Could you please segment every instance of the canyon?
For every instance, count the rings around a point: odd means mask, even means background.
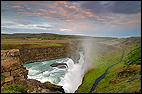
[[[7,85],[16,84],[20,84],[26,87],[27,94],[28,93],[64,93],[62,86],[51,84],[53,83],[48,82],[42,83],[36,80],[32,79],[27,79],[28,69],[27,71],[25,67],[22,66],[25,64],[26,64],[37,61],[43,61],[56,59],[63,58],[67,57],[72,59],[75,63],[76,62],[79,60],[79,55],[78,51],[79,49],[75,43],[72,43],[68,44],[63,45],[65,46],[53,47],[39,48],[19,49],[1,50],[1,74],[6,77],[4,81],[1,81],[1,88],[5,88]]]

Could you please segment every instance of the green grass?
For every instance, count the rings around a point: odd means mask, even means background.
[[[24,86],[17,84],[13,84],[9,86],[8,86],[2,90],[2,93],[26,93],[26,88]]]
[[[141,49],[140,44],[136,43],[132,43],[125,46],[122,46],[125,51],[124,57],[122,62],[116,65],[109,70],[109,74],[107,74],[105,78],[99,82],[99,83],[95,89],[94,93],[133,93],[137,92],[138,93],[140,92],[141,84],[140,85],[141,80],[136,76],[139,76],[140,78],[141,70],[140,72],[141,58]],[[85,74],[82,84],[81,84],[76,92],[79,93],[88,93],[90,90],[93,84],[95,79],[96,79],[101,75],[102,75],[108,66],[113,65],[111,64],[117,63],[119,62],[122,54],[122,49],[118,49],[120,48],[116,49],[113,49],[115,50],[110,52],[108,49],[107,54],[102,54],[102,56],[98,58],[99,57],[94,57],[94,68],[93,68]],[[140,58],[140,61],[138,62],[128,63],[131,65],[127,67],[125,67],[128,62],[125,61],[134,61],[139,58]],[[123,72],[122,76],[119,77],[119,75],[122,71]],[[100,49],[102,49],[101,47]],[[136,78],[138,79],[135,79]]]
[[[140,85],[141,81],[139,78],[136,77],[139,76],[140,78],[140,63],[134,62],[136,58],[140,58],[141,56],[140,57],[141,50],[140,52],[140,47],[136,48],[134,46],[133,50],[126,50],[128,51],[123,61],[121,62],[123,63],[118,64],[111,69],[110,68],[109,74],[104,78],[106,79],[101,80],[101,81],[96,88],[94,92],[95,93],[137,93],[135,92],[140,93],[141,83]],[[126,61],[132,62],[134,63],[129,63]],[[127,65],[127,67],[124,66]]]
[[[41,43],[37,44],[1,44],[1,50],[15,49],[19,49],[28,48],[41,48],[48,47],[52,47],[55,46],[53,47],[58,46],[62,46],[65,44],[53,43],[39,44]]]
[[[125,60],[125,64],[128,66],[134,64],[141,64],[141,47],[138,47],[136,48],[128,53],[128,54]]]
[[[93,84],[95,79],[96,79],[101,75],[104,73],[104,72],[109,66],[118,62],[120,58],[121,54],[121,49],[117,48],[117,50],[111,52],[106,54],[107,55],[105,55],[101,57],[96,59],[95,57],[94,60],[94,68],[87,72],[84,77],[83,80],[82,84],[78,89],[76,92],[79,93],[88,93],[90,90]],[[113,55],[113,59],[112,57]]]
[[[17,49],[30,48],[43,48],[50,47],[55,46],[53,47],[58,46],[64,46],[64,43],[52,43],[55,41],[51,42],[41,40],[33,39],[18,39],[20,40],[16,39],[2,39],[1,42],[1,50]]]
[[[4,81],[5,77],[6,76],[1,75],[1,81]]]
[[[139,73],[140,69],[140,66],[135,67],[137,71],[133,71],[133,72],[125,73],[120,76],[117,75],[120,73],[120,70],[126,71],[127,69],[127,72],[128,72],[128,69],[126,68],[124,68],[124,64],[120,63],[122,64],[117,64],[119,65],[115,66],[111,69],[110,70],[109,74],[99,83],[94,92],[95,93],[131,93],[140,92],[140,86],[141,88],[140,79],[136,78],[138,79],[135,79],[137,75],[138,76],[140,77]],[[129,69],[134,69],[134,67],[133,65],[132,68]],[[134,72],[135,72],[135,74],[133,73]]]

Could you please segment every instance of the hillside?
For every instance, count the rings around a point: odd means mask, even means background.
[[[94,93],[140,93],[141,91],[141,68],[140,70],[141,62],[141,38],[128,38],[124,39],[121,39],[119,40],[120,42],[116,44],[115,43],[111,45],[110,44],[112,41],[105,43],[104,41],[104,43],[113,47],[112,52],[110,49],[105,51],[101,56],[98,56],[94,57],[94,62],[93,60],[94,67],[85,74],[82,84],[78,89],[76,92],[79,93],[86,93],[90,92],[92,86],[96,79],[100,77],[105,71],[108,67],[114,64],[114,66],[113,67],[109,69],[108,73],[98,84],[93,92]],[[121,50],[124,50],[124,55],[122,61],[121,63],[120,61],[122,54],[123,51]],[[103,48],[98,48],[98,50],[101,49]],[[108,46],[103,46],[104,48]],[[100,51],[101,53],[101,50]]]

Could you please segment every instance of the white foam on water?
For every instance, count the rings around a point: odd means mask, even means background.
[[[29,68],[26,69],[30,70],[28,72],[28,79],[35,79],[41,82],[42,83],[47,82],[45,81],[50,81],[51,83],[63,86],[64,91],[67,93],[74,93],[80,85],[81,85],[84,74],[85,69],[84,71],[83,67],[85,62],[84,61],[84,57],[83,53],[80,52],[80,56],[79,63],[75,63],[72,59],[68,58],[61,60],[57,60],[56,63],[66,63],[68,67],[64,68],[65,69],[55,67],[51,67],[53,69],[49,70],[48,69],[50,67],[51,66],[47,67],[47,69],[48,70],[46,70],[42,72],[41,72],[37,70],[35,70],[35,64],[33,67]],[[44,67],[47,63],[50,63],[46,61],[45,61],[41,63],[43,64]]]
[[[84,69],[82,69],[82,67],[84,63],[84,57],[82,53],[80,53],[80,58],[79,63],[74,63],[72,59],[70,59],[67,63],[67,64],[69,67],[68,72],[66,73],[64,78],[60,81],[58,85],[64,86],[63,87],[64,91],[67,93],[74,93],[81,84],[82,83],[82,79],[84,74]]]

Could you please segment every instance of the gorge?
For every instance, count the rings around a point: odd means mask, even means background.
[[[55,91],[70,93],[74,93],[75,91],[82,82],[83,74],[84,76],[84,71],[83,67],[85,62],[84,54],[85,53],[80,51],[79,52],[80,48],[74,45],[74,43],[68,46],[56,47],[41,48],[25,49],[18,49],[6,50],[2,50],[1,54],[2,58],[2,66],[1,70],[2,74],[6,74],[9,73],[9,75],[5,75],[8,80],[2,82],[2,85],[9,85],[14,83],[18,83],[22,84],[28,88],[28,87],[32,85],[28,85],[29,83],[29,81],[35,83],[41,84],[40,86],[44,85],[45,86],[44,84],[50,82],[51,86],[53,83],[55,87],[60,87],[60,91],[58,88],[51,87],[53,88],[46,87],[55,92],[57,92]],[[29,93],[34,92],[36,87],[32,88],[29,89],[31,90],[27,90]],[[73,78],[76,77],[76,79]],[[64,92],[63,90],[64,88]]]
[[[66,93],[74,93],[77,89],[80,84],[81,84],[84,72],[82,68],[83,66],[84,60],[84,56],[82,52],[78,52],[80,53],[80,58],[78,63],[75,63],[72,59],[68,58],[57,59],[53,60],[38,62],[31,63],[27,64],[24,65],[28,71],[28,79],[34,79],[40,81],[42,83],[46,82],[47,81],[52,82],[50,83],[58,85],[63,86],[63,88]],[[61,67],[55,67],[49,66],[53,64],[57,64],[61,65],[62,63],[62,62],[66,64],[67,64],[68,67],[63,68]],[[76,79],[73,78],[75,77]]]

